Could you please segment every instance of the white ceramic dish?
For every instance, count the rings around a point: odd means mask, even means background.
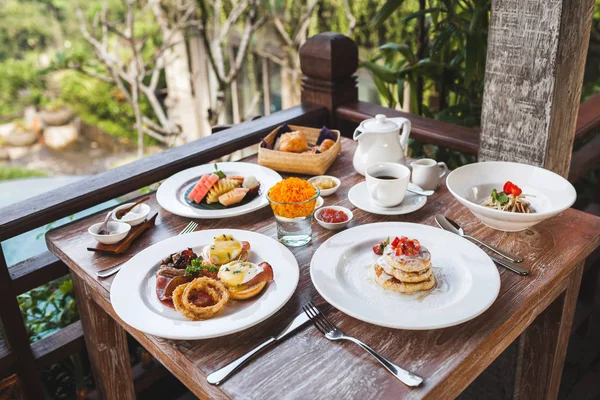
[[[108,235],[100,235],[97,233],[103,222],[92,225],[88,230],[88,233],[95,239],[100,243],[105,244],[114,244],[124,239],[127,235],[131,229],[130,225],[124,222],[113,221],[109,221],[107,225],[108,227],[108,231],[112,233]]]
[[[322,208],[323,211],[327,209],[332,209],[336,211],[341,211],[348,216],[348,220],[343,222],[335,223],[326,222],[321,220],[320,217],[321,210],[317,211],[314,215],[319,225],[326,229],[331,230],[338,230],[342,229],[348,225],[353,218],[353,214],[352,211],[345,207],[339,206],[328,206]]]
[[[328,189],[320,189],[320,194],[323,198],[324,197],[334,194],[339,188],[341,184],[341,180],[336,177],[327,175],[324,175],[320,176],[316,176],[309,179],[308,178],[308,182],[314,185],[314,183],[317,179],[322,178],[327,178],[331,179],[335,182],[336,186],[332,188]]]
[[[319,196],[316,201],[315,209],[317,209],[324,205],[324,200],[323,198]]]
[[[490,227],[498,230],[511,232],[524,230],[569,208],[576,201],[576,192],[573,186],[567,180],[552,172],[542,168],[524,164],[508,162],[482,162],[463,166],[451,172],[448,177],[446,183],[449,190],[456,199],[470,210],[481,222]],[[502,190],[505,181],[511,181],[522,189],[523,193],[535,196],[526,198],[536,212],[528,214],[515,213],[492,209],[479,205],[490,196],[492,189]]]
[[[165,338],[187,340],[204,339],[223,336],[249,328],[268,318],[276,312],[287,302],[294,292],[298,283],[299,275],[298,263],[290,250],[274,239],[258,233],[233,229],[219,229],[199,231],[166,239],[143,250],[122,266],[111,287],[111,302],[116,312],[127,324],[143,332]],[[235,239],[249,241],[251,245],[249,261],[254,262],[268,261],[274,272],[274,281],[269,283],[260,295],[251,300],[245,301],[231,302],[216,317],[203,321],[189,321],[178,312],[162,304],[155,295],[155,273],[158,269],[160,260],[172,253],[190,247],[198,254],[203,246],[211,242],[214,237],[225,233],[233,235]]]
[[[427,201],[427,197],[408,192],[406,194],[402,202],[396,206],[387,208],[376,206],[371,202],[367,187],[367,183],[363,181],[353,186],[348,193],[348,198],[353,205],[360,209],[374,214],[385,215],[398,215],[407,214],[418,210],[424,206]],[[415,190],[421,190],[418,186],[411,183],[408,183],[408,188]]]
[[[460,324],[478,316],[491,306],[497,297],[500,287],[500,278],[497,268],[488,256],[474,244],[454,234],[429,226],[399,222],[387,222],[357,226],[336,234],[319,247],[312,258],[310,271],[313,284],[324,299],[343,312],[353,317],[372,324],[399,329],[419,330],[436,329]],[[372,252],[372,247],[380,241],[400,235],[418,239],[430,251],[434,274],[439,283],[437,288],[430,292],[424,292],[407,295],[383,289],[374,280],[373,264],[379,257]]]
[[[128,224],[133,227],[138,225],[144,222],[150,212],[150,206],[144,203],[139,204],[126,214],[120,219],[117,219],[116,216],[117,211],[131,206],[135,203],[131,202],[129,203],[125,203],[114,209],[111,218],[113,221],[124,222]]]
[[[264,207],[268,205],[266,194],[273,185],[282,179],[278,173],[268,168],[256,164],[240,162],[218,162],[219,169],[228,175],[255,176],[260,183],[260,194],[248,203],[219,210],[210,210],[195,208],[186,203],[185,194],[192,186],[196,184],[202,175],[214,172],[214,164],[208,164],[195,167],[182,171],[170,177],[161,184],[156,194],[156,198],[160,206],[171,213],[184,217],[204,219],[217,219],[243,215]]]

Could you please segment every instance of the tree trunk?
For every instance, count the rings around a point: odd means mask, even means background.
[[[190,53],[192,73],[192,83],[194,91],[194,97],[196,101],[196,109],[198,110],[199,124],[199,135],[203,137],[211,134],[211,127],[209,121],[208,111],[211,106],[209,73],[207,63],[207,54],[202,39],[196,35],[190,36]]]
[[[192,89],[192,82],[188,59],[187,49],[185,44],[183,31],[172,32],[163,28],[163,37],[166,38],[172,37],[172,41],[175,45],[165,52],[165,73],[167,84],[168,93],[167,102],[169,120],[181,126],[182,131],[181,140],[187,142],[194,140],[201,137],[200,128],[200,119],[193,94]]]
[[[281,85],[282,105],[282,109],[287,109],[299,104],[300,104],[300,81],[299,77],[300,75],[299,71],[295,71],[288,66],[281,66]]]

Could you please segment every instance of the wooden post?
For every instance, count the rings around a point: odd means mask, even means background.
[[[576,304],[584,266],[582,261],[567,279],[567,286],[564,292],[545,310],[536,318],[518,340],[518,361],[514,397],[516,399],[556,399],[558,395]]]
[[[135,400],[135,395],[126,334],[125,330],[96,303],[89,292],[84,280],[72,273],[72,278],[81,321],[84,332],[85,341],[96,387],[102,399],[111,400]]]
[[[353,40],[341,34],[332,32],[318,34],[308,39],[300,49],[300,57],[301,69],[304,75],[302,79],[302,90],[301,99],[303,103],[307,102],[314,103],[327,107],[330,113],[330,122],[334,122],[334,110],[341,104],[353,102],[358,100],[357,78],[353,75],[358,67],[358,48]]]
[[[9,346],[11,351],[15,356],[15,368],[25,400],[35,400],[45,398],[44,391],[40,379],[39,373],[36,367],[28,336],[17,300],[3,252],[0,245],[0,317],[2,324],[3,337]]]
[[[569,168],[590,31],[594,0],[494,0],[492,6],[489,34],[482,117],[482,128],[479,160],[506,160],[542,166],[566,177]]]

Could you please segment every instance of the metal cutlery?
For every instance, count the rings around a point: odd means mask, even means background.
[[[435,192],[432,190],[422,190],[422,191],[410,189],[410,188],[405,189],[409,192],[419,195],[426,196],[430,196],[434,194]]]
[[[434,218],[439,227],[445,230],[465,238],[471,239],[508,259],[506,260],[490,255],[491,259],[498,264],[508,269],[513,272],[523,276],[528,275],[530,271],[522,266],[514,262],[516,260],[523,261],[523,258],[517,255],[512,254],[496,248],[471,236],[466,235],[462,229],[458,224],[447,217],[439,214],[436,214]]]
[[[123,264],[123,263],[114,267],[100,271],[97,272],[96,275],[99,278],[106,278],[118,272],[121,268]],[[190,221],[186,227],[178,234],[181,235],[193,232],[197,227],[198,225],[195,221]]]
[[[333,341],[342,340],[350,341],[357,344],[378,360],[386,369],[402,382],[408,386],[413,387],[417,387],[423,382],[423,378],[403,369],[390,361],[381,355],[369,346],[365,344],[361,341],[353,337],[346,335],[328,319],[319,310],[311,301],[307,305],[303,306],[304,312],[319,331],[324,334],[326,338]]]
[[[108,226],[109,219],[112,214],[112,211],[108,212],[102,224],[99,228],[97,233],[100,235],[108,235],[109,233],[108,228],[107,230]]]
[[[148,196],[137,201],[132,205],[123,209],[121,209],[115,212],[115,218],[120,219],[133,209],[138,205],[146,201],[151,198]]]
[[[520,275],[524,276],[529,274],[530,272],[529,270],[518,264],[508,260],[503,259],[490,255],[488,256],[496,263],[502,266],[519,275]]]
[[[457,223],[446,216],[440,214],[436,214],[435,219],[436,223],[443,229],[452,233],[454,233],[464,238],[470,239],[476,242],[494,252],[514,262],[520,263],[524,260],[521,256],[504,251],[486,243],[474,237],[468,235],[464,233],[464,231]]]
[[[254,356],[275,343],[280,341],[289,335],[309,321],[308,316],[304,313],[300,313],[277,337],[273,336],[263,343],[248,352],[234,361],[207,376],[207,380],[210,384],[217,385],[222,383],[249,360]]]

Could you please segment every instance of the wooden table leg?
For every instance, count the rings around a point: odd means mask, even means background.
[[[84,281],[71,273],[73,281],[77,303],[84,332],[86,346],[91,365],[96,388],[100,394],[101,398],[109,400],[130,400],[135,399],[135,395],[126,334],[125,330],[94,302]]]
[[[564,292],[545,310],[538,316],[518,339],[518,354],[515,384],[515,399],[557,399],[568,344],[583,271],[583,262],[576,267],[568,278],[567,286]]]

